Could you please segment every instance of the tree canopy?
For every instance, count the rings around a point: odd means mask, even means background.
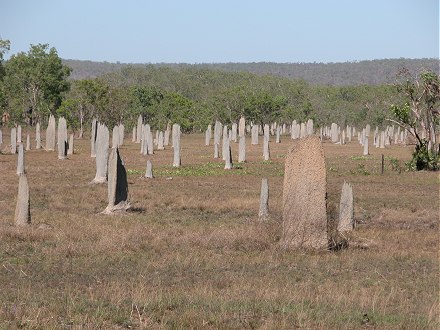
[[[14,122],[25,122],[31,124],[36,121],[39,121],[50,113],[54,114],[56,110],[61,104],[63,98],[63,94],[69,90],[69,83],[67,79],[70,73],[71,69],[62,64],[61,58],[59,57],[55,48],[49,48],[49,44],[40,44],[36,45],[31,45],[30,50],[26,53],[22,52],[12,55],[10,59],[5,63],[5,74],[3,78],[3,84],[7,100],[7,108]]]

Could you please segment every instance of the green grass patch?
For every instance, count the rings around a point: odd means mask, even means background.
[[[154,171],[155,175],[160,176],[210,176],[223,175],[231,171],[224,171],[224,163],[207,162],[203,164],[189,165],[178,167],[166,166],[158,168]],[[243,170],[243,167],[233,166],[237,170]]]
[[[350,170],[350,174],[355,175],[357,175],[358,174],[367,176],[371,174],[372,173],[365,168],[365,164],[358,164],[356,169],[354,169]]]
[[[284,169],[278,166],[267,167],[266,165],[274,165],[274,163],[270,161],[262,161],[264,162],[252,163],[235,163],[232,170],[225,170],[223,162],[215,163],[217,162],[209,162],[201,164],[185,165],[180,167],[166,166],[162,166],[154,169],[154,175],[158,177],[176,177],[183,176],[181,177],[192,176],[200,177],[209,176],[215,176],[228,174],[229,175],[260,175],[267,172],[270,172],[270,176],[284,176]],[[144,171],[135,169],[127,169],[127,175],[140,175],[144,174]]]
[[[372,158],[373,157],[365,156],[351,156],[350,159],[353,160],[371,160]]]
[[[145,171],[138,170],[132,169],[127,169],[127,174],[129,175],[133,175],[144,174]]]

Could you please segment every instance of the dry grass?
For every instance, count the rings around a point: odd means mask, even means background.
[[[55,152],[31,151],[26,153],[26,165],[31,192],[31,203],[34,226],[20,229],[12,226],[17,188],[16,155],[0,154],[0,328],[103,328],[187,328],[216,329],[221,328],[302,329],[435,329],[439,326],[438,237],[438,173],[411,173],[392,171],[389,161],[384,176],[380,175],[380,153],[404,161],[410,157],[410,147],[394,146],[385,150],[371,149],[372,156],[360,157],[362,149],[357,143],[341,146],[324,143],[327,161],[329,203],[337,205],[343,180],[353,183],[358,226],[349,249],[335,252],[280,251],[279,246],[284,159],[289,141],[287,137],[280,144],[271,144],[272,162],[262,162],[262,146],[248,146],[247,163],[231,171],[224,171],[221,160],[214,160],[212,147],[205,147],[203,135],[183,136],[182,170],[171,169],[172,150],[159,151],[151,157],[156,175],[154,180],[143,179],[147,158],[139,154],[139,145],[128,142],[120,151],[129,171],[129,189],[133,211],[124,215],[106,216],[97,214],[106,207],[106,185],[88,185],[95,175],[94,159],[90,158],[88,140],[76,141],[77,153],[67,161],[58,161]],[[260,185],[262,176],[269,177],[271,221],[266,224],[257,224]],[[37,225],[45,223],[54,228],[39,229]],[[239,146],[232,144],[235,157]]]

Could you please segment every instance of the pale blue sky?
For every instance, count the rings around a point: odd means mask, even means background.
[[[410,58],[439,57],[439,0],[273,0],[269,1],[249,0],[188,0],[126,1],[98,0],[0,0],[0,38],[11,40],[12,46],[9,55],[28,50],[30,44],[46,43],[56,48],[62,58],[131,63],[183,62],[188,63],[227,62],[339,62],[402,57]]]

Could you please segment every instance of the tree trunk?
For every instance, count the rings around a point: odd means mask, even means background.
[[[83,137],[83,122],[84,118],[83,109],[81,105],[80,112],[80,127],[79,138],[82,139]]]

